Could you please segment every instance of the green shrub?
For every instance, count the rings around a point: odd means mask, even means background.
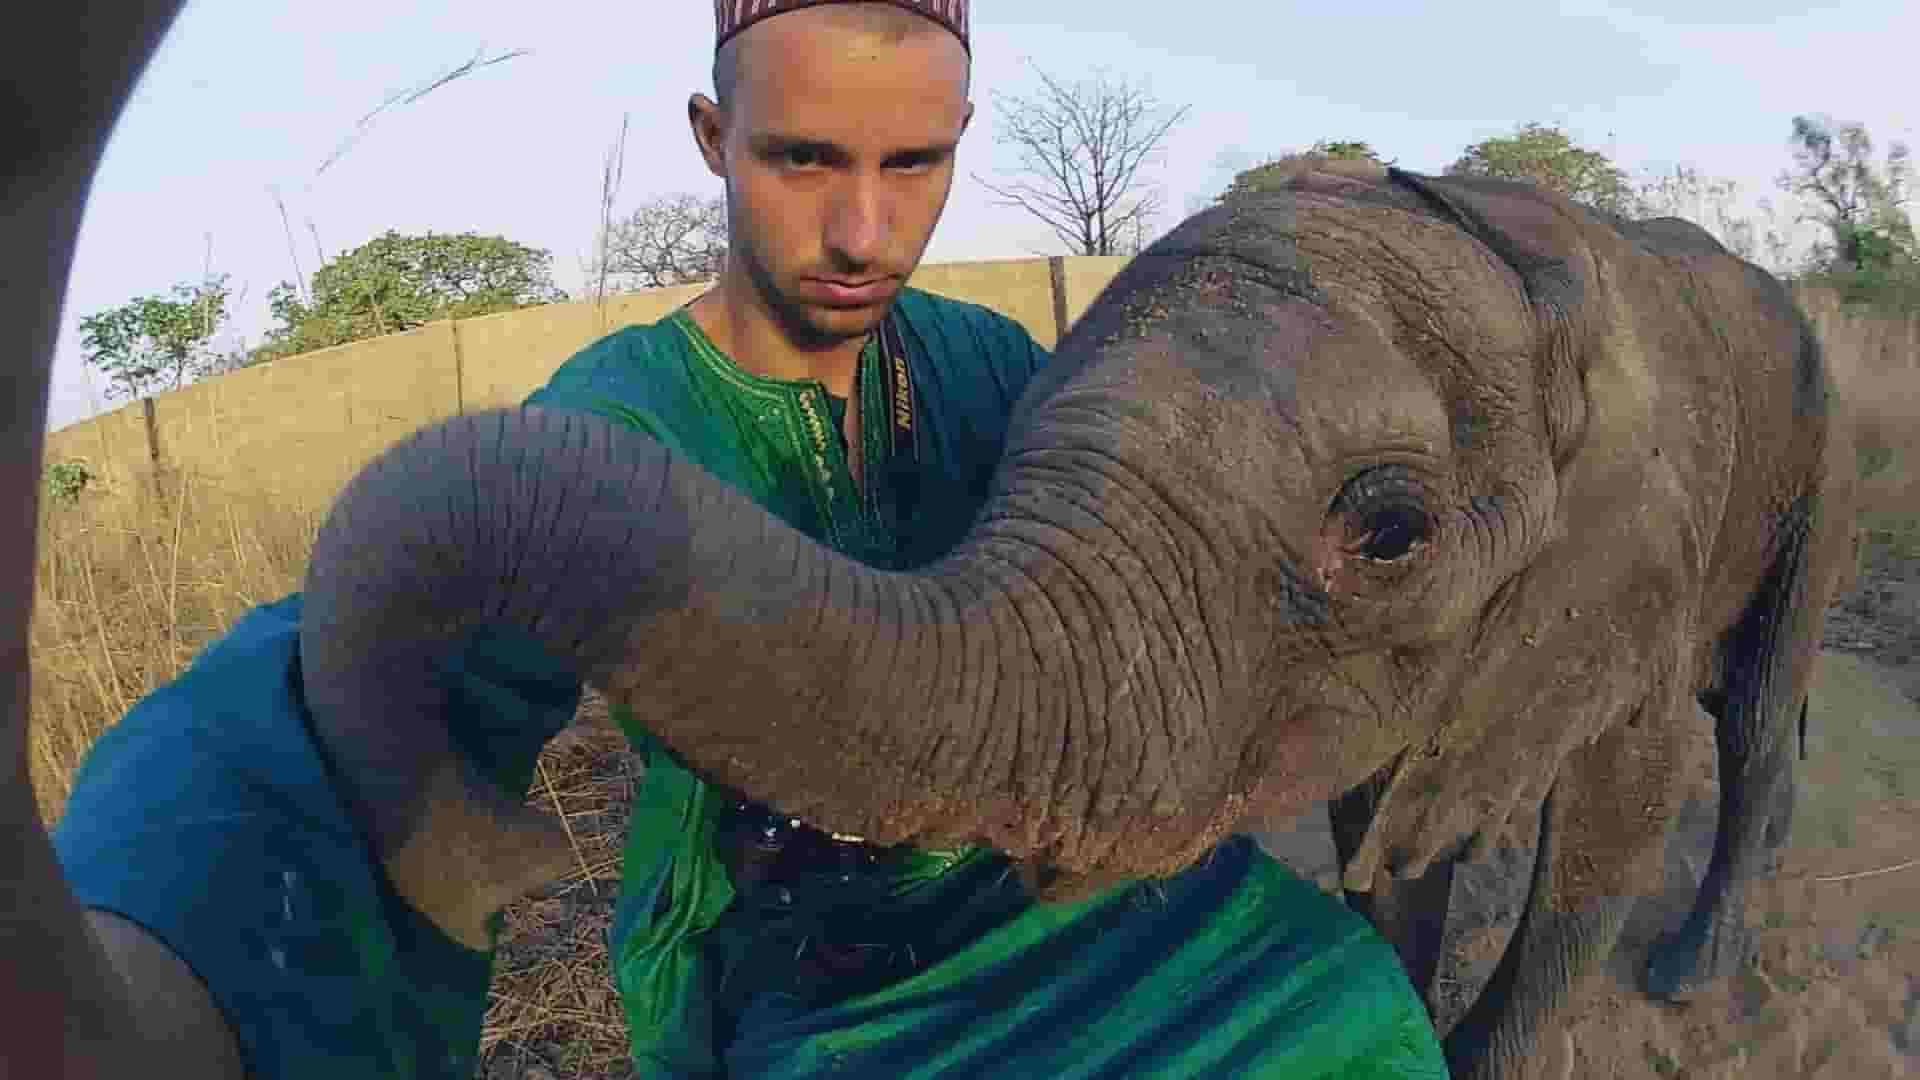
[[[80,495],[95,477],[84,461],[63,461],[49,464],[46,469],[46,480],[48,495],[51,501],[57,505],[72,505],[78,502]]]

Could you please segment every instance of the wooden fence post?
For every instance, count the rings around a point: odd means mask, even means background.
[[[1069,326],[1067,297],[1066,290],[1064,256],[1051,256],[1049,260],[1049,269],[1053,314],[1056,327],[1056,338],[1053,346],[1057,348],[1061,339],[1065,337]]]
[[[164,495],[164,488],[162,473],[163,467],[155,404],[152,397],[143,397],[141,401],[154,487],[156,495]]]

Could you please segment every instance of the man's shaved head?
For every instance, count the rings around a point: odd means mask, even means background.
[[[925,34],[951,34],[940,23],[924,15],[891,3],[874,2],[819,5],[778,16],[785,19],[802,18],[812,19],[822,28],[864,35],[876,45],[898,45],[913,37]],[[754,34],[759,24],[732,36],[716,53],[712,71],[716,103],[724,108],[730,104],[735,95],[743,55],[750,55],[753,41],[766,36]]]
[[[717,101],[695,93],[688,103],[691,131],[712,173],[726,184],[728,211],[728,257],[722,276],[730,294],[779,325],[789,344],[814,354],[843,348],[870,333],[923,255],[952,187],[957,146],[974,110],[968,98],[971,59],[965,40],[940,19],[891,3],[816,3],[762,18],[726,38],[716,64]],[[863,288],[874,290],[858,301],[840,295]]]

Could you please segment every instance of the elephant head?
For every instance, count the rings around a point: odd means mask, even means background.
[[[1678,562],[1626,536],[1595,561],[1543,559],[1569,524],[1562,479],[1584,454],[1597,457],[1576,526],[1597,537],[1669,490],[1621,451],[1644,425],[1646,405],[1622,397],[1605,446],[1587,448],[1589,367],[1604,350],[1594,304],[1591,221],[1533,188],[1437,181],[1378,168],[1317,174],[1198,214],[1131,262],[1084,315],[1019,403],[989,497],[964,540],[937,561],[905,572],[876,571],[813,543],[657,443],[596,417],[525,408],[478,413],[434,425],[375,460],[339,497],[312,553],[302,637],[306,691],[325,742],[352,750],[342,764],[391,870],[416,899],[465,864],[529,868],[480,876],[508,893],[560,865],[529,858],[552,842],[531,814],[481,791],[430,717],[443,701],[429,672],[460,631],[482,622],[528,631],[706,776],[823,827],[881,842],[986,842],[1036,866],[1050,896],[1183,867],[1243,822],[1289,815],[1386,771],[1404,793],[1354,877],[1362,889],[1376,866],[1412,870],[1513,806],[1542,796],[1556,760],[1632,687],[1598,675],[1559,721],[1525,719],[1569,672],[1617,642],[1544,611],[1569,595],[1587,597],[1624,634],[1659,652],[1655,621],[1680,606]],[[1499,732],[1502,761],[1468,753]]]

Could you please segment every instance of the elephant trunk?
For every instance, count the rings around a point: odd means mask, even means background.
[[[1216,727],[1225,673],[1199,602],[1208,589],[1144,486],[1116,475],[1106,457],[1057,448],[1008,458],[975,528],[949,556],[915,572],[876,571],[815,543],[648,437],[593,416],[528,408],[467,415],[427,429],[370,464],[337,500],[310,559],[301,639],[305,689],[319,735],[389,870],[413,846],[479,844],[522,811],[473,781],[436,718],[447,704],[437,668],[467,629],[483,624],[527,632],[646,726],[702,775],[820,826],[882,842],[985,842],[1061,875],[1062,889],[1184,865],[1229,828],[1251,787],[1242,742]],[[449,803],[465,800],[464,829],[444,829]],[[1146,568],[1188,567],[1172,580]]]

